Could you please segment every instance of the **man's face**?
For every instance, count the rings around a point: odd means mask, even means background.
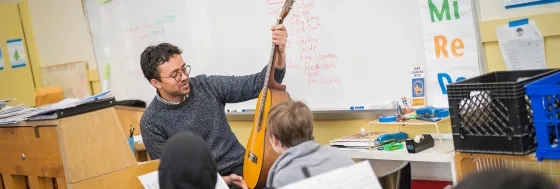
[[[160,81],[153,79],[152,83],[156,88],[160,89],[160,92],[164,92],[172,96],[184,96],[190,93],[189,81],[189,77],[190,67],[187,67],[184,61],[180,55],[176,54],[171,57],[168,62],[162,64],[158,66],[160,77]]]

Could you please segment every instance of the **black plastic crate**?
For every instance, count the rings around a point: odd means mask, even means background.
[[[526,95],[525,89],[525,85],[545,76],[547,76],[558,71],[558,69],[545,69],[539,70],[501,71],[489,73],[459,82],[447,85],[448,97],[454,144],[455,150],[459,152],[484,153],[507,154],[513,154],[524,155],[534,152],[536,148],[535,133],[532,121],[532,112],[529,99]]]

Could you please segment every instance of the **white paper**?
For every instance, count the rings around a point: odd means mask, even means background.
[[[504,4],[505,7],[510,6],[516,5],[525,4],[533,2],[543,1],[541,0],[503,0]]]
[[[2,51],[2,49],[0,49],[0,70],[3,70],[4,68],[4,61]]]
[[[141,135],[135,135],[134,137],[133,135],[133,139],[135,143],[143,143],[143,139]]]
[[[518,70],[541,69],[546,69],[546,61],[544,45],[544,39],[534,22],[532,20],[527,24],[510,28],[509,25],[504,25],[497,28],[497,35],[501,53],[505,63],[507,70]]]
[[[20,37],[19,39],[7,40],[7,46],[10,60],[12,68],[16,68],[23,67],[25,66],[27,62],[26,57],[26,53],[25,49],[23,45],[23,41]]]
[[[140,176],[138,176],[138,178],[144,187],[146,189],[159,189],[159,178],[158,171],[154,171]],[[228,185],[225,182],[219,174],[218,172],[217,174],[217,181],[215,189],[229,189]]]
[[[363,161],[352,165],[341,168],[328,172],[303,180],[290,184],[280,188],[281,189],[296,189],[309,188],[316,189],[314,188],[327,189],[366,189],[364,188],[373,189],[382,189],[382,188],[375,174],[370,165],[369,161]]]
[[[222,178],[218,172],[217,174],[217,181],[215,189],[229,189],[228,185],[225,182]]]
[[[420,10],[419,15],[422,22],[422,30],[424,42],[425,58],[425,89],[424,89],[426,104],[437,107],[449,107],[446,86],[453,83],[481,75],[480,63],[481,59],[481,45],[477,31],[478,21],[476,17],[476,6],[473,5],[474,0],[467,0],[453,1],[454,6],[450,1],[444,0],[418,0]]]
[[[158,189],[160,188],[159,185],[158,171],[154,171],[140,176],[138,176],[138,178],[144,187],[146,189]]]

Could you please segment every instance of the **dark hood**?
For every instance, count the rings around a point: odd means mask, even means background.
[[[162,155],[160,160],[159,173],[159,184],[161,189],[214,189],[217,181],[217,167],[208,145],[203,139],[190,132],[183,132],[177,134],[170,138],[164,146]]]

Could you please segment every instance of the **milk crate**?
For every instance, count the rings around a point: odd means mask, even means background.
[[[536,148],[535,133],[534,127],[532,121],[532,114],[530,101],[526,95],[525,85],[539,79],[557,72],[557,69],[545,69],[539,70],[501,71],[489,73],[459,82],[447,85],[449,107],[450,113],[455,151],[471,153],[508,154],[517,155],[524,155],[534,152]]]
[[[560,72],[556,73],[533,82],[526,85],[527,95],[529,96],[533,109],[533,121],[536,133],[537,143],[536,156],[539,161],[546,159],[552,159],[556,160],[560,159],[560,149],[558,146],[560,136],[560,132],[558,131],[560,122]]]

